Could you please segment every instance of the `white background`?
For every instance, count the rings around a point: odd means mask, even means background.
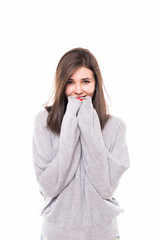
[[[159,108],[160,98],[159,94],[160,68],[160,8],[157,1],[153,0],[105,0],[68,1],[34,0],[22,1],[1,0],[0,5],[0,54],[1,108],[0,141],[1,151],[0,186],[0,217],[1,225],[0,236],[3,240],[8,239],[25,240],[32,239],[39,240],[42,220],[39,215],[43,200],[39,192],[39,187],[36,181],[32,163],[31,145],[32,141],[33,121],[36,112],[40,110],[42,105],[48,98],[53,80],[56,66],[61,56],[67,51],[75,47],[86,47],[95,55],[99,63],[106,88],[111,100],[111,113],[120,117],[127,123],[127,138],[130,155],[131,167],[123,176],[115,196],[125,211],[118,218],[121,240],[146,239],[144,240],[159,239],[160,187],[160,156],[159,151],[160,127],[160,117]]]

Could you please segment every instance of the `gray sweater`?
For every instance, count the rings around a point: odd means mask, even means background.
[[[93,107],[91,97],[87,97],[82,101],[75,99],[75,97],[68,97],[68,102],[66,111],[62,121],[60,136],[56,135],[50,130],[46,128],[46,121],[48,113],[46,109],[42,110],[36,114],[34,122],[33,143],[33,160],[36,177],[40,188],[40,192],[44,198],[44,205],[41,212],[43,219],[42,234],[49,240],[115,240],[118,234],[118,226],[116,217],[124,211],[113,196],[122,175],[130,166],[128,150],[126,142],[126,123],[121,119],[112,115],[107,122],[101,131],[99,119],[96,111]]]

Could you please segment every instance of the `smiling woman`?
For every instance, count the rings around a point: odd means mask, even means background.
[[[130,167],[128,150],[126,142],[126,126],[123,120],[108,113],[107,105],[104,98],[102,84],[102,78],[98,64],[94,56],[88,49],[77,48],[69,51],[62,57],[57,67],[55,78],[56,84],[54,100],[51,106],[45,106],[45,109],[38,113],[35,118],[33,140],[33,160],[37,180],[40,186],[40,190],[44,199],[44,205],[42,209],[41,214],[44,218],[41,234],[41,240],[73,240],[77,239],[86,240],[118,240],[120,239],[117,221],[117,217],[124,211],[113,196],[122,175]]]
[[[65,93],[67,97],[71,96],[84,97],[88,96],[93,97],[95,90],[95,79],[92,71],[89,69],[85,67],[80,67],[73,73],[67,82],[67,84],[66,88]]]
[[[103,88],[105,89],[103,82],[102,77],[98,63],[96,59],[92,53],[88,49],[80,48],[74,48],[63,55],[59,62],[57,66],[55,77],[55,88],[52,89],[52,93],[47,102],[43,105],[49,113],[47,120],[47,126],[56,134],[60,134],[61,125],[63,117],[65,113],[68,101],[68,97],[71,96],[79,97],[90,96],[92,99],[93,105],[97,112],[102,129],[106,122],[109,117],[109,111],[107,103],[104,97]],[[50,101],[52,106],[49,106]]]

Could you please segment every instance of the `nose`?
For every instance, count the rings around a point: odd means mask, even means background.
[[[76,93],[74,94],[78,94],[78,95],[83,93],[83,89],[80,83],[77,83],[75,86],[74,92]]]

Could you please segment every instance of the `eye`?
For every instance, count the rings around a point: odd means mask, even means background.
[[[86,80],[82,81],[85,83],[89,83],[91,81]]]
[[[67,83],[67,85],[72,84],[74,82],[70,80],[68,80]]]

